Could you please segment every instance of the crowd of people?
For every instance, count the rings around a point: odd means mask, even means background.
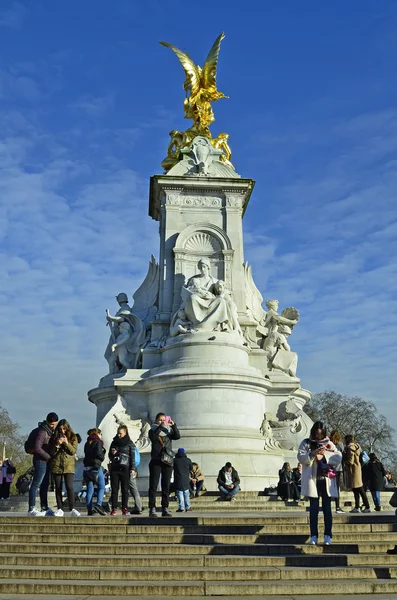
[[[324,518],[324,544],[330,544],[332,539],[332,515],[331,500],[335,501],[336,513],[344,513],[340,505],[340,489],[352,490],[354,497],[352,513],[371,512],[366,490],[370,491],[376,512],[381,510],[380,493],[383,489],[395,490],[397,486],[390,472],[386,471],[375,453],[366,454],[352,435],[346,435],[343,445],[338,431],[333,431],[328,437],[325,425],[319,421],[312,426],[309,438],[302,441],[297,454],[298,464],[294,468],[286,461],[279,472],[277,495],[286,502],[308,498],[310,503],[310,544],[318,544],[318,516],[321,501]],[[63,516],[63,485],[65,488],[69,511],[72,516],[82,516],[75,506],[74,478],[77,448],[82,439],[66,420],[51,412],[30,434],[24,448],[33,458],[33,472],[29,492],[28,515],[33,516]],[[88,515],[117,515],[119,496],[121,490],[121,515],[130,516],[128,505],[130,495],[134,502],[133,514],[142,514],[143,506],[137,483],[139,454],[126,426],[121,424],[107,451],[104,446],[100,428],[89,429],[84,447],[83,476],[86,487],[86,507]],[[172,442],[180,439],[180,433],[175,422],[163,413],[158,413],[150,430],[151,452],[149,472],[148,508],[150,518],[158,518],[156,505],[159,483],[161,488],[161,513],[163,517],[172,517],[169,505],[171,488],[175,492],[178,503],[177,512],[191,512],[191,500],[204,491],[204,476],[198,464],[190,460],[183,447],[173,452]],[[241,488],[239,474],[229,461],[218,472],[217,483],[221,501],[234,501]],[[0,460],[0,500],[9,498],[12,479],[16,471],[11,459]],[[109,510],[104,507],[105,477],[104,462],[109,472],[111,497]],[[48,492],[50,481],[55,485],[56,511],[48,507]],[[38,493],[40,500],[40,509],[35,507]]]
[[[51,412],[30,434],[24,449],[33,456],[33,474],[29,492],[28,515],[33,516],[64,516],[62,492],[64,484],[70,514],[77,517],[82,515],[75,507],[75,495],[73,485],[77,449],[81,438],[64,418],[59,421],[57,413]],[[103,464],[107,458],[111,490],[110,515],[117,516],[119,495],[121,490],[121,515],[131,516],[128,506],[129,494],[134,499],[133,514],[141,514],[143,510],[142,501],[137,484],[139,453],[129,435],[127,426],[120,424],[107,452],[102,441],[101,429],[97,428],[89,429],[84,447],[83,476],[86,487],[86,504],[87,514],[105,516],[107,512],[103,505],[105,484]],[[151,444],[151,456],[149,467],[148,509],[150,518],[157,518],[156,500],[159,483],[161,487],[161,513],[163,517],[172,517],[169,507],[171,481],[178,501],[178,512],[187,512],[191,510],[190,500],[199,496],[204,489],[204,476],[198,464],[191,461],[182,447],[175,454],[172,448],[172,442],[180,439],[180,433],[174,421],[163,413],[158,413],[149,432]],[[228,501],[234,500],[240,489],[240,476],[229,461],[220,469],[217,481],[221,499]],[[50,480],[54,482],[57,508],[54,512],[48,505],[48,492]],[[36,507],[38,493],[40,500],[40,508]],[[9,477],[4,466],[5,481]]]
[[[337,431],[333,431],[328,438],[325,424],[319,421],[313,424],[309,437],[301,442],[298,452],[298,461],[302,466],[300,495],[309,499],[310,505],[310,544],[314,545],[318,544],[318,519],[320,499],[324,516],[324,545],[330,545],[332,540],[332,517],[331,500],[335,499],[337,513],[344,512],[339,503],[341,480],[345,488],[353,492],[355,505],[351,513],[367,513],[371,511],[366,491],[367,488],[371,493],[376,512],[381,510],[380,497],[380,491],[388,484],[393,489],[388,482],[392,479],[386,472],[381,462],[374,453],[367,454],[361,447],[353,435],[345,435],[345,445],[341,446],[341,438]],[[289,464],[285,463],[280,472],[280,476],[278,492],[280,496],[298,498],[298,489]]]

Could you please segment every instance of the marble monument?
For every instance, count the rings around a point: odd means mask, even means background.
[[[177,55],[186,73],[185,117],[193,120],[193,125],[183,133],[173,129],[167,156],[162,163],[165,174],[152,176],[150,183],[149,215],[159,223],[159,261],[152,257],[145,280],[133,296],[132,308],[124,291],[116,296],[119,307],[114,316],[106,309],[106,320],[110,335],[105,355],[110,370],[87,395],[97,408],[97,422],[108,448],[119,422],[126,423],[141,452],[140,487],[146,490],[150,449],[147,433],[158,411],[171,415],[182,434],[180,444],[205,473],[207,489],[216,489],[216,476],[220,467],[230,460],[240,473],[243,490],[260,490],[277,480],[278,470],[286,459],[295,462],[297,446],[310,430],[311,422],[302,409],[311,395],[301,387],[297,374],[298,354],[290,348],[289,339],[301,316],[294,306],[279,311],[277,300],[267,300],[264,309],[262,296],[254,282],[251,266],[244,261],[242,220],[254,187],[254,180],[240,177],[232,164],[228,134],[222,133],[213,139],[208,126],[215,120],[210,103],[226,97],[216,89],[216,70],[222,33],[214,43],[203,68],[196,66],[188,56],[170,44],[163,43]]]

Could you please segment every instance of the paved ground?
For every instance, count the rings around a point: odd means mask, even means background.
[[[0,600],[88,600],[116,600],[117,596],[66,595],[36,595],[32,596],[23,594],[9,595],[0,594]],[[329,600],[344,600],[347,598],[350,600],[364,600],[370,596],[378,600],[397,600],[397,594],[392,594],[386,595],[380,594],[375,596],[371,595],[362,595],[358,595],[328,596]],[[319,600],[323,596],[300,596],[252,596],[252,598],[259,598],[262,600]],[[204,600],[210,597],[198,596],[178,596],[178,600]],[[162,596],[147,597],[129,596],[135,600],[158,600]],[[234,600],[247,600],[248,596],[230,596]]]

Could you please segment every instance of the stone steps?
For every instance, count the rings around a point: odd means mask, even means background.
[[[164,586],[164,581],[155,581],[150,583],[135,581],[111,581],[79,580],[75,581],[67,580],[48,581],[40,579],[23,580],[11,579],[5,579],[1,581],[1,593],[6,594],[44,594],[56,596],[67,594],[71,595],[92,596],[102,595],[115,596],[136,596],[140,597],[151,596],[200,596],[224,596],[228,598],[238,595],[245,596],[256,596],[275,595],[280,597],[306,595],[326,595],[343,594],[343,598],[350,594],[376,594],[397,593],[397,581],[389,579],[364,579],[360,580],[340,579],[336,568],[332,579],[327,580],[321,579],[302,581],[297,580],[259,581],[237,581],[230,580],[218,582],[212,581],[189,582],[169,581]]]
[[[3,536],[0,552],[0,592],[10,598],[12,594],[59,596],[156,597],[160,596],[197,597],[216,595],[226,597],[274,595],[282,598],[308,595],[397,594],[397,528],[393,513],[350,514],[336,515],[333,528],[334,536],[332,546],[308,546],[308,513],[246,514],[226,512],[193,516],[190,512],[169,519],[150,520],[145,516],[131,517],[32,518],[14,515],[8,517],[0,516],[0,526]]]
[[[176,580],[180,582],[227,581],[248,581],[309,580],[317,578],[325,579],[333,579],[337,570],[338,578],[347,579],[395,579],[397,572],[397,566],[379,566],[375,565],[355,566],[319,567],[299,569],[292,567],[240,567],[232,569],[216,568],[210,566],[185,568],[177,566],[156,568],[134,567],[88,567],[76,566],[44,568],[46,567],[24,566],[0,566],[0,582],[5,579],[37,579],[54,580],[115,581],[119,582],[130,581],[158,582],[162,581],[167,582]]]
[[[178,567],[212,567],[216,568],[233,567],[317,567],[356,566],[369,565],[374,568],[380,565],[385,566],[397,567],[397,554],[328,554],[300,554],[283,556],[225,555],[200,555],[184,556],[178,555],[177,560]],[[0,564],[4,566],[20,566],[47,567],[51,566],[90,567],[171,567],[175,566],[176,560],[173,554],[159,556],[155,555],[113,555],[93,554],[89,555],[8,553],[9,554],[0,553]]]

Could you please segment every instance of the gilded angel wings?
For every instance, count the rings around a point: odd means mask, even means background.
[[[221,41],[226,36],[222,32],[215,41],[208,55],[203,68],[193,62],[188,54],[180,50],[174,46],[166,42],[159,42],[164,46],[169,47],[176,55],[184,68],[186,75],[186,80],[183,86],[186,92],[186,97],[184,102],[185,112],[185,118],[193,119],[195,127],[200,135],[205,135],[210,137],[208,127],[215,120],[212,108],[210,102],[214,102],[222,98],[228,98],[222,92],[217,91],[216,80],[216,73]]]

